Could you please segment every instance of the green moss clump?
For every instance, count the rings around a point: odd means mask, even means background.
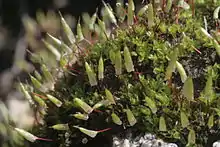
[[[125,17],[119,13],[115,16],[109,6],[105,5],[105,13],[104,18],[105,22],[96,17],[96,13],[91,17],[90,24],[84,24],[82,28],[78,25],[77,35],[76,39],[61,15],[61,20],[65,38],[65,42],[55,39],[48,35],[48,38],[43,41],[45,45],[53,55],[50,59],[52,64],[48,64],[48,59],[44,60],[40,54],[33,54],[34,56],[42,66],[41,73],[33,75],[32,84],[27,85],[25,88],[33,98],[34,106],[37,106],[39,113],[44,119],[45,123],[34,128],[33,133],[57,141],[50,146],[65,146],[65,144],[75,145],[79,144],[84,137],[89,136],[93,138],[98,134],[106,136],[123,131],[123,128],[133,128],[139,132],[149,132],[155,134],[166,141],[177,142],[180,146],[187,145],[206,146],[208,137],[214,129],[218,133],[219,122],[218,118],[220,110],[219,103],[219,75],[220,69],[218,53],[220,49],[218,42],[219,36],[214,34],[218,34],[214,27],[209,28],[210,35],[203,27],[203,14],[199,12],[206,12],[205,5],[214,8],[218,5],[210,2],[206,2],[202,4],[198,2],[194,4],[196,15],[192,16],[191,10],[186,2],[176,4],[172,4],[170,10],[168,3],[164,9],[159,9],[160,6],[149,4],[139,11],[138,16],[134,15],[132,1],[130,0],[128,8],[124,8],[118,4],[118,9],[125,10],[129,12]],[[106,30],[105,25],[108,21],[112,22],[115,27],[110,33]],[[88,32],[92,32],[98,39],[94,40],[90,40],[88,36]],[[213,10],[206,15],[207,20],[212,20]],[[40,100],[35,97],[46,98]]]

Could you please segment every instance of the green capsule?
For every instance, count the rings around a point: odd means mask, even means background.
[[[165,8],[165,12],[168,13],[170,12],[172,5],[173,0],[167,0],[166,7]]]
[[[113,12],[106,3],[102,0],[104,6],[109,18],[111,22],[115,24],[117,27],[117,21],[113,13]]]
[[[67,23],[63,17],[61,13],[60,12],[61,22],[62,26],[66,36],[67,36],[68,41],[72,44],[74,44],[75,40],[75,37],[70,27]]]
[[[15,127],[15,131],[17,131],[22,137],[31,142],[35,142],[36,140],[51,141],[53,141],[51,139],[41,138],[38,137],[33,135],[33,134],[30,133],[22,129],[16,128]]]
[[[213,43],[217,53],[220,58],[220,47],[219,43],[215,40],[214,39]]]
[[[98,18],[98,23],[101,30],[101,36],[104,38],[102,39],[107,39],[108,38],[106,28],[105,22],[99,19]]]
[[[82,120],[88,120],[89,118],[88,114],[83,114],[79,112],[75,114],[72,115],[76,118]]]
[[[167,131],[166,122],[164,117],[162,115],[159,120],[159,130],[162,131]]]
[[[78,98],[75,98],[74,101],[75,105],[80,108],[85,112],[88,114],[90,114],[93,110],[89,105],[82,100]]]
[[[134,18],[133,20],[134,12],[134,4],[133,0],[128,0],[128,9],[127,22],[128,25],[133,25],[134,23]]]
[[[109,100],[111,104],[116,104],[115,100],[111,92],[107,89],[105,89],[105,92],[107,100]]]
[[[218,21],[219,17],[220,6],[219,6],[214,10],[213,17],[216,21],[217,19]]]
[[[32,104],[34,104],[31,96],[25,88],[23,84],[21,83],[20,82],[21,91],[24,95],[27,100]]]
[[[42,84],[34,77],[30,75],[32,83],[33,84],[35,88],[40,89],[42,86]]]
[[[120,50],[118,50],[117,52],[116,50],[115,57],[115,69],[116,75],[121,75],[122,73],[122,59]]]
[[[46,108],[47,106],[44,100],[38,96],[37,95],[33,95],[34,102],[35,100],[41,107]]]
[[[104,79],[104,66],[103,59],[101,56],[99,60],[98,71],[98,79],[100,80]]]
[[[46,80],[50,81],[54,81],[53,77],[49,70],[48,69],[45,64],[42,64],[41,67],[42,73],[43,71],[43,75],[46,79]]]
[[[59,61],[61,57],[61,55],[59,51],[52,45],[46,41],[47,40],[42,39],[42,42],[45,44],[46,48],[52,52],[56,58],[56,60],[58,60]]]
[[[189,101],[193,101],[194,99],[194,90],[193,81],[191,77],[188,77],[185,82],[183,86],[183,94],[187,99]]]
[[[140,9],[137,14],[138,17],[142,16],[146,13],[148,9],[148,5],[146,5]]]
[[[68,52],[68,53],[72,53],[72,51],[65,43],[58,39],[54,37],[48,33],[47,34],[48,36],[53,42],[56,46],[61,48]]]
[[[31,142],[34,142],[39,138],[30,133],[22,129],[16,128],[14,129],[23,137],[27,140]]]
[[[84,38],[82,31],[82,28],[80,22],[80,21],[79,19],[77,26],[77,42],[79,42],[85,39]]]
[[[134,126],[137,122],[137,121],[132,112],[130,109],[127,109],[126,112],[127,118],[130,125],[130,126]]]
[[[85,63],[86,73],[87,73],[89,80],[90,85],[92,86],[96,86],[98,84],[97,81],[95,72],[93,70],[90,65],[86,62]]]
[[[53,96],[49,94],[47,94],[47,98],[58,107],[61,107],[63,103],[58,99]]]
[[[89,24],[89,28],[90,30],[94,30],[94,25],[96,21],[97,17],[97,9],[96,11],[92,16]]]
[[[89,29],[89,25],[91,20],[90,15],[87,13],[83,13],[82,16],[83,23],[86,27],[87,28]]]
[[[134,1],[133,0],[129,0],[128,5],[130,5],[130,6],[133,12],[134,10],[135,12],[135,8]]]
[[[125,46],[124,49],[124,55],[125,65],[127,72],[131,72],[134,71],[134,67],[130,52],[127,46]]]
[[[189,124],[189,121],[188,116],[184,113],[186,112],[181,111],[180,114],[180,116],[182,128],[186,128]]]
[[[104,33],[108,33],[106,31],[106,27],[105,22],[100,19],[98,19],[98,23],[101,29]]]
[[[65,131],[69,130],[69,125],[67,124],[57,124],[50,127],[51,128],[55,129],[53,130]]]
[[[78,129],[83,133],[93,138],[100,132],[97,131],[89,130],[81,127],[75,126],[74,127]]]
[[[93,106],[93,110],[96,109],[97,109],[103,106],[107,106],[111,104],[112,103],[108,100],[101,100],[101,101],[97,103]]]
[[[205,29],[201,27],[200,30],[201,33],[205,36],[210,39],[214,39],[213,38]]]
[[[27,52],[31,55],[31,59],[30,60],[35,63],[41,63],[42,61],[41,60],[42,58],[39,54],[30,52],[30,51]]]
[[[154,26],[154,13],[153,6],[150,2],[150,4],[148,4],[148,11],[147,15],[148,21],[148,27],[151,28]]]
[[[118,117],[119,116],[114,113],[111,114],[112,120],[113,122],[118,125],[122,125],[122,122],[121,119]]]
[[[65,71],[69,70],[65,67],[68,65],[68,59],[66,57],[62,56],[61,57],[59,64],[61,68]]]
[[[36,69],[34,72],[34,75],[38,81],[41,81],[42,80],[42,76],[40,74]]]
[[[182,65],[182,64],[177,61],[176,62],[176,66],[181,78],[182,83],[184,83],[187,78],[186,72],[185,71]]]

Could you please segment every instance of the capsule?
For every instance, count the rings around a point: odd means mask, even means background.
[[[89,80],[90,85],[93,86],[97,85],[98,84],[97,81],[95,72],[93,70],[90,65],[86,62],[85,63],[86,73],[87,73]]]
[[[72,115],[76,118],[82,120],[88,120],[89,118],[88,114],[83,114],[79,112],[75,114]]]
[[[107,89],[105,89],[105,92],[107,100],[108,100],[112,103],[110,104],[116,104],[115,100],[111,92]]]
[[[45,40],[43,38],[42,41],[45,45],[48,50],[50,50],[55,56],[57,61],[58,60],[59,61],[61,57],[61,55],[59,51],[52,45]]]
[[[47,98],[58,107],[61,107],[63,103],[58,99],[53,96],[49,94],[47,94]]]
[[[176,62],[176,66],[181,78],[182,83],[184,83],[187,78],[186,72],[185,71],[182,65],[182,64],[177,61]]]
[[[87,112],[85,113],[90,114],[93,110],[89,105],[82,100],[78,98],[76,98],[75,97],[74,102],[77,107],[79,107],[83,110],[85,111],[83,112]]]
[[[122,122],[118,115],[114,113],[111,114],[112,120],[113,122],[118,125],[122,125]]]
[[[100,80],[104,79],[104,66],[103,59],[101,56],[99,60],[98,71],[98,79]]]
[[[61,22],[62,26],[66,36],[67,36],[68,41],[72,44],[74,44],[75,40],[75,37],[70,27],[67,23],[63,17],[61,13],[60,12]]]
[[[69,125],[67,124],[57,124],[50,127],[54,129],[54,130],[58,130],[63,131],[69,130]]]
[[[77,26],[77,42],[79,42],[85,39],[84,38],[82,31],[82,28],[80,22],[80,21],[79,19]]]
[[[74,127],[78,129],[83,133],[93,138],[97,136],[96,135],[98,134],[98,131],[89,130],[81,127],[75,126]]]

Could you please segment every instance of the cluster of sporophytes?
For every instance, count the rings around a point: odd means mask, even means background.
[[[24,95],[43,120],[31,133],[42,137],[49,141],[51,146],[69,146],[88,141],[84,138],[90,139],[100,135],[107,135],[111,133],[123,130],[130,127],[136,128],[140,132],[154,133],[162,139],[173,142],[177,142],[180,146],[206,146],[210,134],[214,133],[218,134],[220,110],[219,91],[220,86],[219,79],[220,67],[219,62],[220,51],[218,26],[219,22],[218,15],[219,11],[218,2],[210,1],[185,2],[184,0],[175,1],[169,0],[154,1],[145,5],[136,13],[133,1],[129,0],[126,6],[123,1],[118,0],[115,13],[109,4],[104,3],[102,20],[96,13],[84,20],[83,26],[78,21],[76,35],[72,31],[61,14],[60,19],[63,35],[61,39],[48,33],[41,41],[48,50],[47,54],[38,52],[31,53],[34,62],[40,64],[40,69],[33,72],[30,76],[30,83],[20,83],[20,88]],[[26,139],[32,142],[41,139],[19,128],[14,129]],[[206,15],[200,12],[206,12],[205,5],[214,10]],[[111,31],[107,30],[107,26],[111,26]]]

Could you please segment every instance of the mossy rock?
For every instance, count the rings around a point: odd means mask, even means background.
[[[110,33],[106,29],[103,21],[99,19],[95,13],[88,24],[83,25],[83,33],[78,23],[77,37],[72,33],[61,15],[61,20],[65,37],[64,41],[57,40],[49,35],[43,42],[53,55],[50,59],[52,64],[50,64],[38,53],[33,53],[39,64],[43,65],[39,74],[33,74],[31,83],[24,86],[23,92],[27,92],[33,99],[32,105],[37,108],[37,113],[41,115],[45,123],[35,127],[31,132],[39,136],[55,140],[49,143],[41,142],[34,143],[30,146],[75,146],[81,146],[83,138],[88,138],[90,143],[96,137],[110,138],[114,134],[119,134],[127,129],[132,129],[136,134],[146,132],[153,133],[166,141],[175,142],[180,146],[206,146],[210,135],[219,133],[219,122],[218,118],[220,114],[219,99],[220,47],[219,43],[218,28],[211,24],[208,33],[203,27],[203,12],[209,12],[206,17],[210,24],[219,21],[212,19],[213,11],[207,11],[210,6],[213,10],[219,5],[208,1],[202,4],[198,2],[194,4],[196,15],[192,16],[192,12],[186,2],[175,4],[174,2],[169,10],[168,3],[161,9],[156,3],[147,5],[135,16],[131,0],[128,7],[123,8],[119,3],[117,8],[129,12],[124,16],[118,12],[115,16],[109,6],[105,4],[106,14],[103,19],[110,21],[113,28]],[[92,41],[85,33],[92,32],[97,37]],[[54,129],[50,127],[58,124],[63,124]]]

